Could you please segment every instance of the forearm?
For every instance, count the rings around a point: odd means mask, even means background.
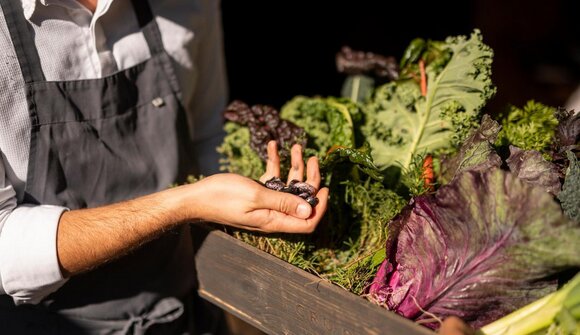
[[[92,269],[107,262],[125,255],[132,250],[158,236],[163,232],[194,217],[190,210],[186,211],[181,208],[184,201],[183,188],[179,187],[127,201],[97,208],[74,210],[63,213],[59,222],[57,237],[57,253],[62,273],[67,277]]]
[[[326,208],[328,189],[321,189],[318,194],[320,202],[314,209],[303,199],[297,196],[267,189],[253,180],[234,174],[218,174],[203,179],[196,183],[174,188],[132,200],[99,208],[76,210],[63,213],[59,222],[57,236],[57,254],[62,274],[67,277],[92,269],[111,260],[125,255],[130,251],[177,225],[198,219],[221,223],[244,229],[266,232],[284,232],[303,233],[312,232],[322,217]],[[309,173],[313,185],[319,185],[318,165],[314,160]]]

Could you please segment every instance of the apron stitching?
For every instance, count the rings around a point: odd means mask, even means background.
[[[42,126],[59,124],[78,123],[84,123],[96,121],[101,120],[105,120],[112,119],[123,116],[135,112],[135,110],[141,107],[146,106],[151,104],[151,101],[147,102],[140,104],[136,105],[132,107],[125,112],[113,115],[96,118],[87,119],[81,120],[68,120],[64,121],[42,122],[38,122],[36,126]],[[173,92],[160,97],[164,98],[175,96],[177,100],[177,95]],[[102,109],[105,110],[110,110],[108,109]],[[163,108],[158,108],[161,109]]]
[[[116,80],[115,77],[122,76],[122,74],[127,73],[133,76],[137,75],[143,71],[147,62],[151,60],[153,56],[152,57],[132,66],[133,67],[123,70],[121,70],[103,77],[96,78],[78,79],[62,81],[60,80],[45,80],[37,81],[26,83],[27,85],[36,86],[44,86],[45,84],[60,83],[67,83],[63,85],[65,85],[67,89],[75,88],[69,86],[82,86],[78,89],[85,89],[84,85],[92,85],[92,82],[101,81],[111,81]]]

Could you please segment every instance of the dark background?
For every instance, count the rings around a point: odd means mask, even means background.
[[[335,71],[334,56],[344,44],[356,49],[399,57],[412,39],[416,37],[440,40],[451,35],[469,35],[475,27],[482,31],[484,42],[494,48],[493,80],[498,88],[497,96],[487,105],[493,113],[509,103],[521,105],[530,98],[554,106],[562,106],[580,81],[580,1],[546,0],[515,1],[485,0],[455,2],[438,2],[370,0],[344,1],[256,1],[222,0],[225,47],[230,88],[230,99],[240,99],[250,104],[269,104],[278,108],[295,95],[339,95],[343,77]]]

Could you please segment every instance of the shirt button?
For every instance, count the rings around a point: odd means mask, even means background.
[[[158,97],[152,100],[152,105],[158,108],[163,106],[165,103],[163,99],[164,98]]]

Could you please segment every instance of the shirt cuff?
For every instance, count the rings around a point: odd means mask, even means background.
[[[26,303],[37,304],[45,297],[59,288],[66,282],[61,273],[57,255],[56,239],[59,220],[61,215],[66,208],[55,206],[43,205],[41,206],[20,206],[14,209],[7,219],[0,234],[0,277],[4,291],[11,296],[17,305]]]

